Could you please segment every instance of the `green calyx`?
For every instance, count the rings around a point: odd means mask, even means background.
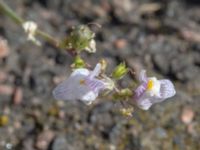
[[[120,63],[114,70],[112,74],[112,78],[117,79],[117,80],[120,79],[128,72],[128,68],[126,67],[125,63]]]

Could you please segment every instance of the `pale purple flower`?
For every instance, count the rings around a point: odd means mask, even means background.
[[[87,104],[91,104],[98,96],[100,91],[101,91],[107,88],[106,85],[106,83],[102,80],[96,78],[98,77],[101,71],[101,64],[98,63],[94,69],[93,71],[83,68],[77,69],[73,71],[70,77],[63,82],[58,85],[53,91],[53,95],[55,99],[62,100],[80,100]]]
[[[145,70],[142,70],[139,75],[139,78],[140,84],[136,90],[135,91],[135,95],[134,99],[135,99],[137,104],[141,109],[148,110],[153,104],[161,102],[167,99],[168,98],[173,97],[176,93],[173,83],[170,80],[166,79],[161,80],[157,80],[156,77],[147,77],[146,74]]]

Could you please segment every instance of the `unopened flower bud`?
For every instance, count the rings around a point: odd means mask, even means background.
[[[101,65],[101,72],[104,73],[107,67],[107,61],[105,59],[101,59],[99,62]]]
[[[123,108],[118,111],[123,115],[127,117],[132,117],[132,115],[134,110],[131,106],[130,108]]]
[[[84,25],[78,25],[80,26],[73,27],[72,31],[71,32],[64,43],[64,46],[67,48],[71,49],[80,50],[78,51],[84,50],[88,51],[92,53],[96,51],[96,44],[94,39],[93,38],[95,37],[95,33],[92,31],[91,31],[89,27]]]
[[[120,79],[128,72],[128,68],[126,67],[125,63],[120,63],[114,70],[112,74],[112,77],[115,79]]]

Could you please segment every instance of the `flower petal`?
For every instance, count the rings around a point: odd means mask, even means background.
[[[147,83],[143,82],[140,86],[136,88],[135,93],[135,98],[137,99],[141,97],[145,92],[147,87]]]
[[[80,69],[76,69],[72,72],[71,76],[79,75],[80,74],[85,76],[89,75],[90,71],[88,69],[82,68],[78,68]]]
[[[89,92],[82,96],[80,100],[84,102],[84,103],[88,105],[92,103],[92,101],[93,101],[97,98],[98,94],[94,93],[96,92],[90,91]]]
[[[163,80],[159,80],[161,84],[160,90],[160,94],[161,98],[165,99],[168,98],[169,98],[175,95],[176,93],[173,83],[169,80],[165,79]]]
[[[93,78],[95,79],[86,78],[86,80],[85,80],[88,87],[94,92],[99,93],[100,90],[104,90],[105,89],[105,85],[104,82],[98,79]]]
[[[101,64],[99,62],[95,67],[93,71],[92,70],[89,76],[89,78],[93,78],[99,75],[101,71]]]
[[[76,100],[81,98],[84,94],[88,93],[88,91],[90,91],[89,87],[85,86],[87,85],[81,84],[80,85],[80,81],[85,79],[85,77],[84,75],[76,74],[78,75],[71,76],[66,80],[58,85],[53,91],[53,95],[55,99],[62,100]]]
[[[141,70],[143,71],[140,71],[138,78],[139,81],[142,82],[147,82],[146,70]]]
[[[140,108],[144,110],[148,110],[152,105],[152,103],[150,99],[151,99],[151,98],[145,95],[143,95],[143,96],[136,100],[137,106]]]

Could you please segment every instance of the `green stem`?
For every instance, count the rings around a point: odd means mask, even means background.
[[[60,43],[54,38],[50,35],[45,32],[42,31],[38,29],[36,31],[36,35],[38,35],[42,37],[47,41],[52,44],[53,44],[57,47],[60,47]]]
[[[0,10],[2,13],[6,15],[12,20],[19,25],[22,25],[25,21],[20,17],[5,3],[1,0],[0,1]],[[44,32],[38,29],[36,31],[36,35],[38,35],[45,39],[45,40],[58,47],[60,46],[58,41],[53,37],[47,33]]]
[[[3,11],[1,12],[5,14],[9,17],[15,22],[20,25],[24,22],[23,19],[16,15],[16,13],[11,10],[10,7],[9,8],[7,4],[6,4],[1,0],[0,3],[0,11]]]

